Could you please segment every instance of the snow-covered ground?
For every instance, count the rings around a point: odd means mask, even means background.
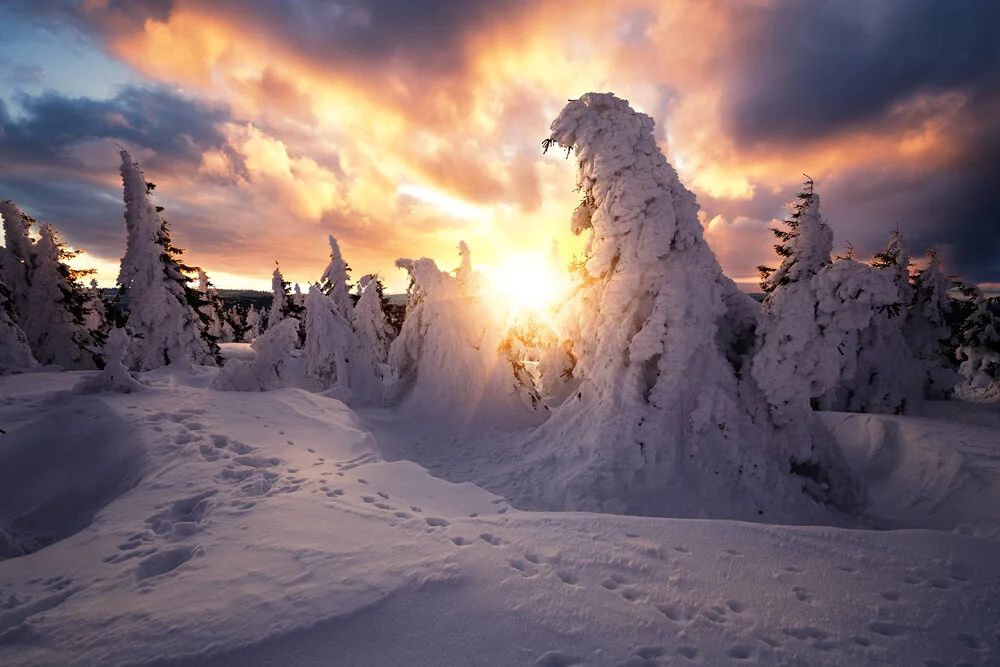
[[[256,394],[208,390],[216,370],[175,371],[168,368],[143,375],[150,388],[133,394],[75,394],[71,388],[88,373],[34,373],[0,378],[0,514],[5,556],[32,552],[0,561],[0,665],[546,665],[919,665],[1000,665],[1000,412],[997,405],[931,404],[920,418],[824,413],[851,465],[868,484],[873,502],[868,522],[881,530],[532,511],[531,480],[507,474],[522,455],[518,433],[471,423],[450,424],[425,413],[369,409],[353,412],[337,401],[293,388]]]

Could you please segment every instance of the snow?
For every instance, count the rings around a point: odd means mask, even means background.
[[[218,369],[168,367],[143,374],[143,392],[81,395],[66,391],[97,372],[38,373],[0,378],[0,513],[9,544],[31,553],[0,562],[0,664],[9,665],[167,664],[172,665],[589,665],[750,664],[773,665],[991,665],[1000,658],[1000,543],[995,530],[1000,518],[996,404],[943,403],[937,415],[917,417],[824,413],[852,467],[872,484],[874,523],[880,530],[538,511],[512,507],[496,473],[516,430],[484,429],[462,433],[419,411],[371,408],[354,413],[341,402],[297,389],[235,394],[205,388]]]

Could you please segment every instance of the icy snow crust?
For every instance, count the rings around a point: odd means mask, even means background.
[[[500,466],[508,432],[479,428],[453,440],[438,421],[396,410],[366,409],[362,420],[340,402],[293,388],[253,394],[207,390],[217,368],[161,369],[140,375],[146,389],[130,394],[78,395],[68,390],[94,373],[35,373],[1,378],[0,490],[6,528],[11,517],[82,498],[66,527],[34,522],[58,541],[27,555],[0,561],[0,665],[161,665],[552,665],[627,666],[684,664],[839,665],[991,665],[1000,657],[1000,544],[988,537],[997,520],[997,473],[996,406],[977,405],[958,416],[976,424],[866,415],[824,415],[870,487],[887,524],[948,530],[869,531],[595,514],[517,511],[502,498],[469,483],[449,483],[406,460],[387,462],[382,455],[424,460],[439,477],[488,476]]]

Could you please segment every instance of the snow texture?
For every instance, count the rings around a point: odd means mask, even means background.
[[[725,276],[703,238],[694,195],[682,185],[653,140],[653,120],[612,95],[590,93],[567,105],[552,124],[550,142],[572,151],[577,161],[577,184],[585,195],[571,222],[574,231],[589,229],[583,284],[566,310],[566,329],[576,361],[572,374],[583,384],[529,440],[534,456],[525,463],[524,476],[548,490],[548,507],[676,516],[703,516],[808,521],[825,512],[817,500],[849,506],[864,498],[824,431],[811,420],[807,403],[785,429],[776,429],[755,387],[737,376],[744,364],[756,305]],[[532,474],[533,464],[555,458],[557,474],[539,479]],[[792,473],[823,470],[811,480]]]
[[[144,371],[170,364],[179,365],[195,364],[216,365],[213,347],[205,337],[200,316],[187,301],[186,289],[188,278],[183,275],[177,262],[165,251],[170,242],[166,226],[149,197],[146,181],[142,173],[126,151],[121,151],[127,243],[119,275],[119,287],[130,296],[127,328],[132,338],[127,366],[133,370]]]

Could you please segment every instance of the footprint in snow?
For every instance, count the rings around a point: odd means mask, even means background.
[[[583,660],[576,656],[557,651],[549,651],[544,653],[535,660],[532,667],[571,667],[582,664]]]
[[[502,540],[498,537],[490,533],[482,533],[479,537],[485,542],[493,546],[499,546]]]
[[[659,659],[665,654],[665,649],[661,646],[648,646],[635,649],[632,656],[623,662],[619,663],[615,667],[658,667],[663,664]]]
[[[425,520],[428,525],[432,527],[445,527],[451,524],[448,521],[442,518],[431,517],[427,517]]]

